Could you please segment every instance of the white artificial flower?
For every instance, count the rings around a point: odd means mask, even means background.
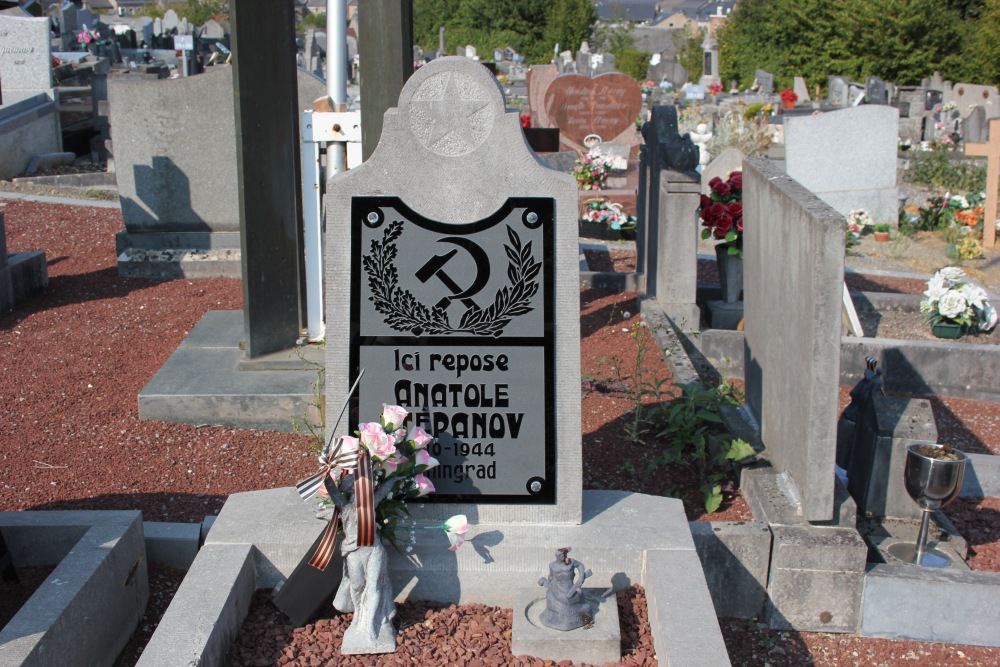
[[[995,308],[988,303],[986,303],[984,308],[977,312],[978,329],[987,334],[995,328],[998,320],[997,312]]]
[[[965,276],[965,273],[960,267],[950,266],[941,269],[935,277],[939,274],[945,281],[955,281],[959,280]]]
[[[931,303],[937,302],[948,290],[945,284],[944,278],[940,272],[938,272],[928,281],[927,285],[928,289],[923,293]]]
[[[971,283],[965,283],[957,290],[965,299],[969,304],[976,308],[983,309],[987,294],[985,290]]]
[[[959,292],[955,290],[949,290],[938,300],[938,309],[941,315],[947,318],[955,318],[960,316],[968,307],[965,297]]]

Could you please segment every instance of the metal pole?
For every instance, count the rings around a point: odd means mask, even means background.
[[[319,143],[305,138],[311,129],[313,111],[307,110],[302,113],[301,125],[303,138],[301,146],[302,188],[303,201],[304,237],[306,272],[306,287],[307,339],[311,342],[317,342],[324,339],[323,275],[324,268],[322,242],[320,188],[320,158]]]
[[[337,110],[347,110],[336,105],[347,105],[347,21],[346,0],[327,0],[327,91]],[[340,173],[346,170],[346,144],[339,142],[333,146],[333,173]]]

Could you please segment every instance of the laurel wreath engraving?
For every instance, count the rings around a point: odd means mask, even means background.
[[[371,240],[371,252],[363,257],[362,264],[368,275],[368,282],[372,295],[369,299],[379,313],[385,316],[384,322],[398,331],[410,331],[415,335],[468,334],[499,337],[512,318],[532,311],[530,300],[538,292],[538,283],[534,280],[542,267],[532,256],[530,241],[523,245],[517,233],[508,225],[507,230],[510,244],[503,244],[509,260],[507,274],[510,284],[497,290],[491,305],[484,309],[475,304],[464,312],[457,327],[453,326],[445,309],[434,306],[429,308],[418,300],[411,292],[398,286],[398,272],[394,263],[399,251],[395,241],[401,237],[403,230],[403,221],[394,221],[385,228],[381,242],[375,239]]]

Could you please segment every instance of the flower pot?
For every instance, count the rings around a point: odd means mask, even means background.
[[[881,232],[875,231],[877,232],[873,232],[873,237],[876,242],[888,242],[890,237],[888,232]]]
[[[735,303],[741,299],[743,288],[743,258],[738,255],[728,255],[728,245],[720,244],[715,246],[720,281],[720,285],[722,292],[722,300],[727,303]]]
[[[781,100],[782,108],[785,109],[794,109],[795,107],[795,102],[787,100]]]
[[[578,233],[581,238],[587,238],[611,241],[619,240],[624,238],[623,234],[626,230],[616,230],[612,229],[606,224],[578,221]],[[632,232],[634,238],[634,230],[628,230]]]
[[[960,338],[963,334],[963,327],[961,324],[950,322],[942,322],[932,325],[932,332],[934,336],[946,339],[955,339]]]

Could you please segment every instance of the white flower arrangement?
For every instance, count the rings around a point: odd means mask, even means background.
[[[982,288],[967,280],[965,272],[960,268],[951,266],[940,270],[927,282],[927,289],[924,293],[925,299],[921,301],[920,310],[925,316],[925,321],[930,324],[949,323],[960,324],[973,333],[980,332],[988,333],[997,325],[997,313],[987,300],[987,293]]]
[[[852,231],[860,233],[864,231],[864,228],[874,225],[874,221],[865,209],[856,209],[848,213],[847,218],[848,229]]]

